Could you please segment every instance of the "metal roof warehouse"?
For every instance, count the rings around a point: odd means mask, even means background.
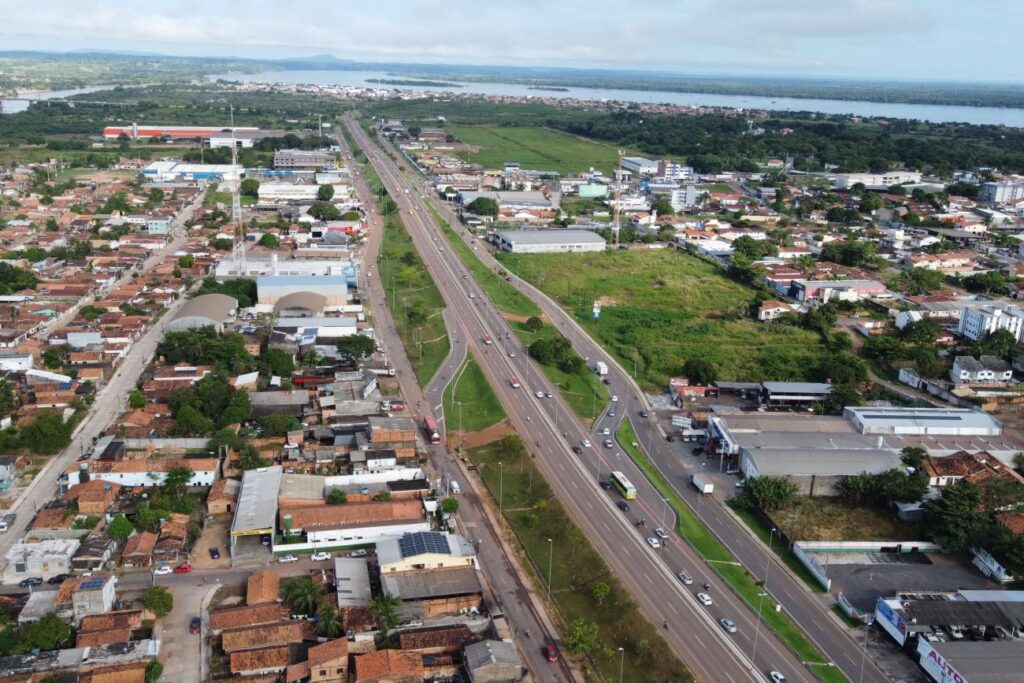
[[[508,231],[495,232],[493,239],[497,246],[507,251],[515,253],[552,253],[575,252],[597,252],[606,250],[606,242],[601,236],[586,230],[560,229],[548,230]]]

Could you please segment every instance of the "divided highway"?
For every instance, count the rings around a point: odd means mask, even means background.
[[[346,126],[366,152],[398,207],[413,242],[442,293],[461,338],[471,345],[477,359],[508,414],[511,422],[537,456],[537,464],[569,512],[654,624],[669,624],[663,635],[701,681],[765,681],[767,670],[779,670],[791,681],[815,681],[814,677],[768,629],[755,627],[756,616],[726,587],[704,569],[703,562],[688,545],[671,532],[665,545],[657,551],[649,547],[634,525],[637,516],[650,520],[647,531],[668,512],[652,485],[632,469],[628,457],[601,452],[598,444],[576,457],[570,447],[592,436],[571,412],[542,372],[529,361],[505,320],[473,280],[428,213],[417,187],[410,183],[354,122],[346,120]],[[625,471],[639,491],[628,515],[617,510],[612,497],[600,489],[597,482],[610,466]],[[611,389],[621,394],[620,408],[624,414],[640,409],[630,383],[615,375]],[[694,596],[706,579],[714,604],[705,608]],[[730,635],[717,622],[720,617],[734,620],[739,632]],[[684,569],[694,576],[694,585],[685,586],[675,575]],[[553,392],[554,398],[537,399],[532,391]],[[521,377],[523,387],[512,388],[510,377]],[[483,342],[487,335],[496,341],[492,346]],[[584,356],[598,357],[599,350]],[[666,520],[665,529],[675,526]],[[515,359],[507,353],[516,350]]]

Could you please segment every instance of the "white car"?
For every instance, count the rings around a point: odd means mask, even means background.
[[[278,561],[280,563],[293,563],[298,561],[297,557],[293,555],[286,555],[279,558]]]
[[[617,395],[613,395],[611,399],[613,403],[614,402],[618,402],[618,398]]]
[[[661,543],[657,538],[653,537],[649,537],[645,540],[649,546],[654,549],[657,549],[661,547]]]
[[[544,398],[544,392],[537,390],[539,391],[535,391],[534,394],[537,398]]]
[[[669,535],[667,531],[660,527],[659,527],[654,530],[657,537],[661,539],[666,539]]]
[[[553,398],[553,396],[554,396],[552,392],[545,392],[545,397],[548,398]]]
[[[514,358],[516,357],[516,353],[514,351],[511,351],[507,353],[509,358]]]
[[[686,571],[680,571],[678,574],[679,579],[686,585],[690,585],[694,582],[692,578]]]
[[[591,442],[587,439],[583,439],[581,442],[581,446],[584,448],[590,448],[591,446]]]
[[[158,576],[169,575],[173,573],[173,569],[168,565],[164,565],[155,569],[153,573]]]
[[[610,435],[610,428],[606,427],[601,430],[602,435]]]
[[[604,447],[609,449],[613,447],[613,442],[610,440],[605,440],[604,443]]]
[[[356,549],[350,553],[350,557],[357,558],[365,557],[368,555],[368,551],[365,549]]]
[[[779,672],[774,670],[769,672],[769,676],[772,682],[773,683],[786,683],[785,677]]]
[[[712,605],[712,601],[711,597],[707,593],[700,592],[695,595],[700,603],[706,606]]]
[[[317,552],[312,554],[310,558],[313,561],[325,561],[331,559],[331,554],[328,552]]]

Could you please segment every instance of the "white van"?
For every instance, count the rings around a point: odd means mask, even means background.
[[[458,494],[461,492],[459,484],[456,480],[450,480],[449,485],[449,489],[452,494]]]

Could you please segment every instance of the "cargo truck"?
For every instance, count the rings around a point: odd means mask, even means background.
[[[606,363],[600,361],[596,361],[594,365],[594,369],[597,374],[602,377],[608,375],[608,367]]]
[[[701,494],[711,494],[714,489],[714,485],[711,483],[704,480],[700,474],[693,474],[691,477],[691,482]]]

